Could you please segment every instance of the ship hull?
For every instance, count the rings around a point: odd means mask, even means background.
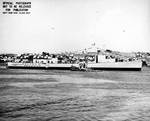
[[[104,63],[100,63],[88,64],[88,68],[91,68],[95,70],[129,70],[133,71],[131,70],[140,71],[142,68],[142,62],[140,61],[133,61],[131,62],[116,62]]]
[[[133,61],[131,62],[115,62],[107,63],[109,62],[105,63],[107,62],[99,63],[91,63],[87,64],[87,68],[89,68],[93,70],[124,70],[122,71],[131,70],[140,71],[142,68],[142,62],[140,61]],[[7,66],[8,68],[23,69],[51,69],[66,70],[70,70],[72,66],[78,67],[80,65],[78,64],[49,64],[33,63],[18,63],[8,62]]]

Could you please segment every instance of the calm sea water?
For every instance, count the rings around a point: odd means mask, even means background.
[[[0,72],[0,121],[150,121],[150,68],[145,68],[141,71],[105,71],[83,72],[47,70],[25,70],[1,69]]]

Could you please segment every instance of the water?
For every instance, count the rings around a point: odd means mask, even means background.
[[[0,70],[0,121],[150,121],[150,68],[145,68],[141,71],[106,71],[84,72],[65,71],[47,70],[26,70],[20,69],[16,70],[10,69],[11,70],[3,69]]]

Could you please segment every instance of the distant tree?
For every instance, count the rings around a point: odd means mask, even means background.
[[[33,61],[33,55],[30,55],[28,58],[29,61]]]
[[[113,51],[108,49],[105,51],[111,53]]]
[[[150,56],[150,53],[147,53],[148,56]]]
[[[42,52],[43,57],[44,56],[49,55],[49,53],[47,52]]]

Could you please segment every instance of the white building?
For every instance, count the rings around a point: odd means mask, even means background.
[[[106,59],[106,55],[98,55],[97,60],[98,58],[98,63],[103,62],[115,62],[115,58],[112,58]]]
[[[45,63],[43,64],[51,63],[55,64],[58,63],[58,58],[52,58],[44,59],[46,58],[39,59],[35,58],[37,59],[33,59],[33,63]]]

